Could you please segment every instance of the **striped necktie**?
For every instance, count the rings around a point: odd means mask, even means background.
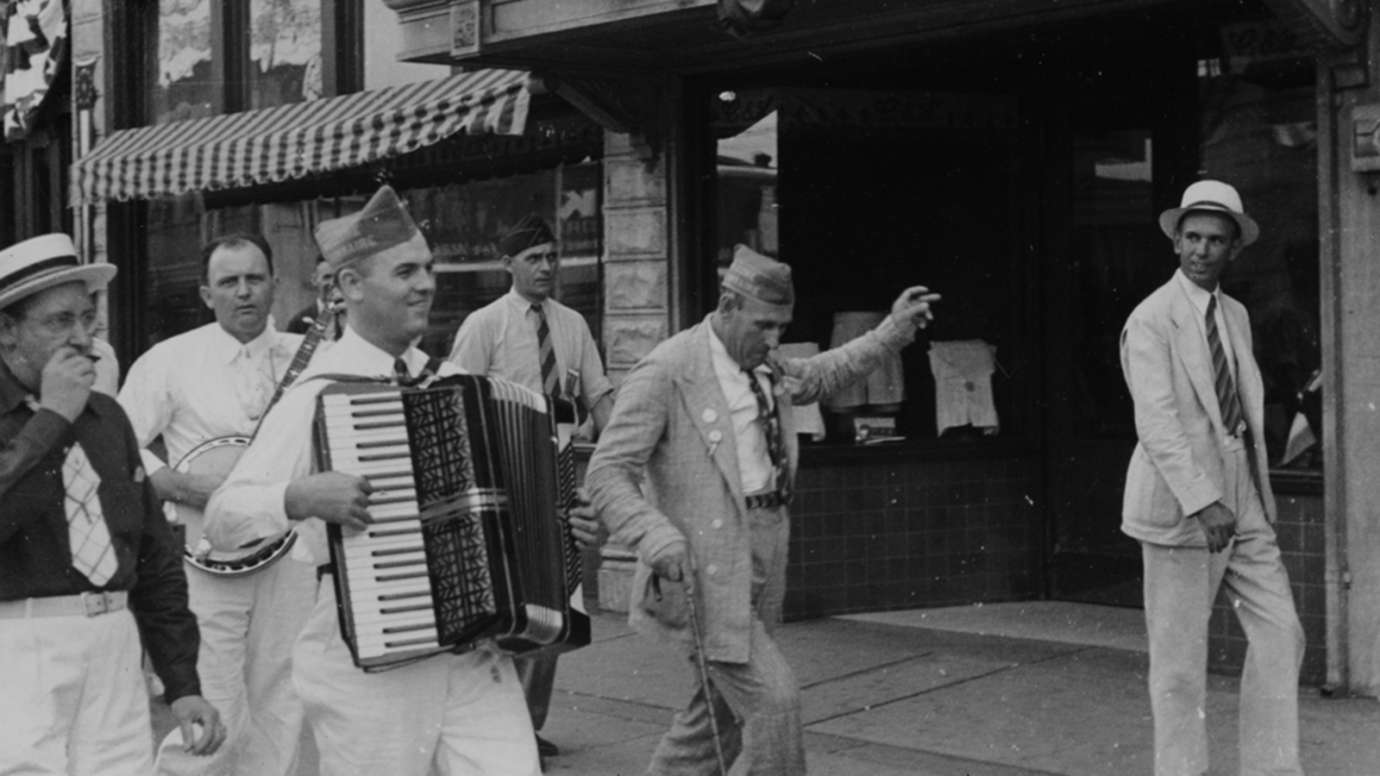
[[[777,411],[777,407],[770,404],[753,370],[744,369],[747,379],[757,404],[758,412],[757,420],[762,426],[767,445],[768,454],[773,470],[776,489],[784,495],[787,490],[784,473],[785,453]]]
[[[539,362],[543,393],[549,395],[556,395],[558,390],[557,366],[547,322],[542,304],[532,304],[530,309],[536,316],[536,329],[539,353]]]
[[[1219,404],[1224,425],[1229,434],[1235,435],[1239,432],[1242,422],[1242,408],[1218,329],[1215,315],[1217,299],[1215,293],[1210,296],[1205,318],[1205,328],[1213,365],[1215,391]]]
[[[100,479],[79,443],[75,443],[68,452],[63,465],[62,475],[65,492],[64,506],[69,528],[69,543],[73,567],[98,587],[105,585],[118,569],[118,561],[104,517],[98,494]]]

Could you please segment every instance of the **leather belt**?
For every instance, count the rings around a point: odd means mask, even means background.
[[[748,495],[745,498],[746,507],[750,510],[759,509],[769,509],[778,507],[788,505],[790,498],[779,490],[774,490],[766,492]]]
[[[109,591],[107,592],[85,592],[73,595],[32,598],[0,602],[0,619],[16,619],[67,616],[79,616],[92,617],[108,613],[126,610],[128,601],[128,591]]]

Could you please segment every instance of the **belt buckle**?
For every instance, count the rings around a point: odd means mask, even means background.
[[[110,593],[106,592],[83,592],[81,595],[85,616],[92,617],[107,613],[112,610],[112,597]]]

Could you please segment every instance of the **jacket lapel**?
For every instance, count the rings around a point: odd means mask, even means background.
[[[1263,406],[1263,384],[1253,358],[1242,356],[1252,354],[1248,333],[1249,320],[1238,314],[1238,304],[1226,305],[1222,307],[1228,337],[1231,343],[1237,367],[1236,385],[1248,426],[1257,439],[1263,439],[1263,418],[1255,415],[1255,408]]]
[[[675,381],[685,411],[699,433],[699,440],[706,448],[716,465],[726,485],[740,504],[744,503],[731,414],[712,364],[707,329],[709,323],[705,322],[698,326],[689,342],[689,352],[682,370]]]
[[[1212,365],[1202,325],[1198,320],[1198,312],[1185,292],[1176,285],[1171,312],[1171,318],[1177,330],[1177,341],[1175,350],[1185,369],[1202,405],[1218,428],[1223,428],[1223,423],[1214,385]]]

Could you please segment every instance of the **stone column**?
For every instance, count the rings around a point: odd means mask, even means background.
[[[671,245],[669,241],[666,154],[649,155],[631,135],[606,131],[604,159],[604,313],[603,334],[609,375],[616,383],[641,358],[667,336],[670,314]],[[600,608],[613,611],[627,611],[635,555],[626,547],[610,544],[601,549],[601,563],[598,578]]]
[[[1355,105],[1380,102],[1380,12],[1372,15],[1364,74],[1345,83],[1325,57],[1321,62],[1319,124],[1326,134],[1320,133],[1320,213],[1323,314],[1325,508],[1328,518],[1329,652],[1329,681],[1363,695],[1380,695],[1380,479],[1375,472],[1380,456],[1380,306],[1375,303],[1380,297],[1380,173],[1362,173],[1351,170],[1355,139],[1352,110]]]

